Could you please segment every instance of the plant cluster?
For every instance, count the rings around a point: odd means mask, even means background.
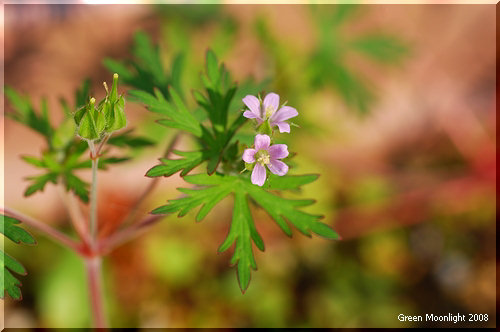
[[[196,186],[192,188],[184,188],[178,189],[185,197],[171,200],[165,205],[152,210],[153,214],[177,213],[179,217],[200,206],[195,221],[200,221],[224,198],[231,195],[234,201],[233,213],[230,230],[226,239],[219,248],[220,252],[228,250],[234,243],[235,247],[231,263],[236,265],[239,284],[242,291],[246,290],[250,281],[251,270],[257,268],[252,248],[252,242],[259,250],[264,251],[264,243],[256,228],[250,209],[251,204],[263,208],[287,235],[292,236],[290,224],[309,237],[313,233],[332,239],[337,239],[338,235],[327,225],[318,221],[323,217],[307,213],[297,208],[313,204],[314,200],[295,200],[282,197],[281,192],[295,190],[317,179],[318,175],[287,175],[288,167],[281,159],[288,158],[288,147],[283,144],[272,144],[277,127],[280,132],[290,132],[290,126],[287,120],[298,115],[296,109],[285,105],[279,106],[279,95],[272,93],[267,94],[263,101],[250,94],[241,100],[248,107],[248,111],[231,114],[229,107],[238,87],[232,80],[224,65],[219,62],[213,52],[209,50],[206,55],[205,73],[201,77],[204,91],[193,91],[195,102],[206,112],[207,119],[199,120],[189,110],[174,88],[169,88],[170,102],[158,89],[152,94],[138,90],[129,91],[132,100],[145,104],[149,110],[162,116],[158,123],[173,129],[179,129],[193,138],[198,148],[192,151],[173,151],[180,159],[161,158],[159,164],[151,168],[145,175],[151,177],[170,176],[179,172],[186,182]],[[247,148],[234,137],[248,119],[254,119],[257,133],[253,148]],[[205,172],[190,175],[186,175],[200,165],[204,165]],[[266,167],[273,173],[267,178]],[[252,174],[244,173],[243,170],[252,170]],[[233,120],[229,122],[230,114]]]
[[[83,203],[89,203],[89,221],[84,219],[78,204],[68,204],[68,210],[79,241],[45,224],[11,209],[2,208],[3,233],[13,241],[34,244],[34,239],[24,230],[15,225],[21,221],[75,251],[84,260],[87,271],[95,327],[106,327],[102,304],[100,278],[101,258],[115,248],[136,236],[167,214],[175,213],[182,216],[199,207],[195,219],[200,222],[224,198],[231,196],[233,200],[233,214],[227,237],[219,248],[220,253],[235,245],[231,263],[237,266],[237,276],[242,293],[248,288],[252,269],[257,269],[252,246],[264,251],[264,243],[257,229],[251,210],[254,206],[264,209],[285,234],[291,236],[293,227],[308,236],[316,234],[332,240],[339,236],[327,225],[319,221],[323,217],[305,212],[301,208],[313,204],[315,200],[286,198],[285,192],[299,190],[302,186],[317,180],[318,174],[289,175],[289,169],[293,170],[287,145],[279,140],[278,134],[290,134],[292,124],[289,120],[299,115],[296,109],[280,102],[280,97],[274,93],[268,93],[263,100],[257,93],[262,86],[249,81],[239,86],[232,79],[229,72],[212,51],[207,51],[204,72],[201,76],[202,89],[193,91],[194,107],[186,102],[180,81],[182,66],[182,55],[177,56],[169,73],[163,68],[159,50],[144,33],[138,33],[136,37],[132,60],[125,62],[107,59],[104,64],[115,72],[111,89],[104,83],[106,95],[99,103],[90,94],[90,85],[88,80],[76,91],[74,104],[61,100],[64,118],[58,126],[52,125],[46,101],[42,101],[41,110],[37,111],[28,98],[7,87],[4,92],[13,109],[7,116],[41,134],[47,144],[40,157],[22,156],[25,161],[42,170],[42,174],[28,178],[31,183],[25,193],[25,197],[43,191],[48,182],[61,185],[64,195],[76,195]],[[125,97],[118,94],[118,81],[120,77],[127,84],[135,89],[128,92],[128,101],[141,103],[151,112],[159,117],[157,123],[177,132],[160,162],[146,172],[146,177],[156,178],[138,200],[117,231],[106,237],[98,236],[97,204],[106,202],[97,198],[97,170],[129,160],[126,155],[112,156],[109,147],[141,149],[154,144],[150,139],[132,134],[132,130],[126,130]],[[150,216],[134,219],[137,208],[161,177],[168,177],[178,172],[191,187],[178,189],[182,195],[153,210]],[[25,274],[24,267],[6,254],[2,260],[4,289],[13,298],[21,299],[20,284],[11,273]],[[180,133],[191,139],[196,147],[188,152],[173,149]],[[92,181],[89,185],[76,172],[88,168],[92,169]],[[252,122],[250,133],[245,133],[246,122]]]

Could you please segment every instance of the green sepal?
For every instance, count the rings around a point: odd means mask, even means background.
[[[125,127],[127,123],[126,116],[124,110],[124,99],[121,95],[115,103],[113,103],[110,101],[103,103],[103,110],[106,115],[106,122],[107,126],[106,131],[110,133],[116,131]]]
[[[259,134],[263,134],[267,135],[271,137],[273,132],[271,126],[269,122],[269,120],[265,120],[258,128],[257,126],[257,131]]]
[[[104,129],[106,124],[106,120],[103,113],[95,109],[95,100],[96,99],[92,98],[89,103],[86,107],[86,111],[78,124],[78,135],[84,139],[91,140],[95,140],[100,138],[101,134]],[[76,116],[79,113],[75,114],[75,121],[77,121]]]

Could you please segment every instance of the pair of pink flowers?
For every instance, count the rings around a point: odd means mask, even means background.
[[[254,149],[246,149],[243,154],[242,159],[247,163],[251,164],[255,163],[252,173],[251,178],[252,183],[259,186],[263,185],[267,177],[266,166],[273,173],[280,176],[285,175],[288,171],[288,166],[279,159],[286,158],[289,154],[287,145],[283,144],[270,144],[271,139],[268,135],[262,134],[257,134],[254,143]],[[268,93],[261,104],[260,100],[256,96],[248,95],[242,100],[249,109],[243,113],[243,116],[250,119],[255,119],[259,125],[268,120],[271,128],[277,126],[281,134],[282,132],[290,133],[290,124],[284,121],[298,115],[297,109],[287,106],[283,106],[279,109],[279,96],[274,93]]]

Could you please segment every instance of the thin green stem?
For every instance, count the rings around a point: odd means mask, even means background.
[[[96,160],[92,160],[92,182],[90,202],[90,231],[94,249],[96,244],[97,238],[97,227],[98,223],[97,216],[97,183],[98,185],[97,176],[98,162],[98,158],[94,159]]]
[[[90,229],[91,245],[94,250],[97,248],[97,231],[98,227],[97,212],[97,189],[98,181],[97,177],[98,163],[99,159],[95,147],[94,142],[89,142],[89,146],[91,151],[92,167],[92,178],[90,198]]]
[[[91,152],[92,168],[92,178],[90,198],[90,236],[92,256],[85,260],[85,265],[87,273],[88,287],[91,307],[92,311],[93,327],[96,328],[106,328],[107,324],[104,306],[102,284],[101,280],[102,276],[101,266],[102,264],[102,258],[98,250],[99,247],[98,234],[97,201],[97,187],[98,185],[97,174],[99,158],[99,153],[105,142],[104,140],[96,149],[96,147],[93,141],[89,141],[89,147]]]

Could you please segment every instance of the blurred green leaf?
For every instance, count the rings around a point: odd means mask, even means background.
[[[55,173],[49,173],[42,175],[38,176],[28,177],[29,180],[33,181],[33,184],[29,186],[26,190],[24,194],[24,196],[29,196],[33,194],[38,191],[43,191],[45,187],[45,186],[48,182],[52,182],[54,184],[58,183],[57,182],[57,174]]]
[[[404,57],[408,55],[409,50],[399,39],[389,35],[375,34],[371,34],[356,38],[350,43],[353,49],[366,55],[367,56],[380,63],[387,64],[392,64],[400,62]]]
[[[17,122],[25,125],[43,135],[50,146],[51,144],[51,137],[54,129],[51,127],[48,115],[46,100],[42,100],[42,110],[40,115],[36,112],[28,97],[18,93],[13,89],[5,85],[4,92],[6,97],[14,109],[14,112],[9,112],[5,114]]]
[[[26,275],[27,273],[25,268],[16,260],[9,255],[0,250],[0,282],[3,286],[3,290],[1,296],[3,300],[6,292],[12,299],[21,300],[22,296],[20,288],[22,284],[12,273],[15,273],[19,275]],[[18,226],[21,222],[14,218],[3,215],[0,215],[1,221],[1,228],[0,230],[2,234],[17,244],[25,244],[32,245],[36,244],[36,240],[25,230]]]
[[[142,148],[152,146],[155,144],[153,141],[145,137],[132,135],[133,130],[129,130],[119,134],[115,134],[108,140],[107,144],[119,147]]]
[[[171,72],[167,73],[163,65],[159,47],[153,43],[148,35],[142,31],[138,31],[134,36],[134,44],[132,48],[133,59],[123,62],[107,58],[103,62],[104,66],[110,71],[118,74],[123,83],[139,90],[154,94],[157,88],[169,101],[170,97],[168,86],[172,85],[176,90],[180,91],[181,79],[181,75],[184,63],[182,54],[178,54],[174,57]]]

